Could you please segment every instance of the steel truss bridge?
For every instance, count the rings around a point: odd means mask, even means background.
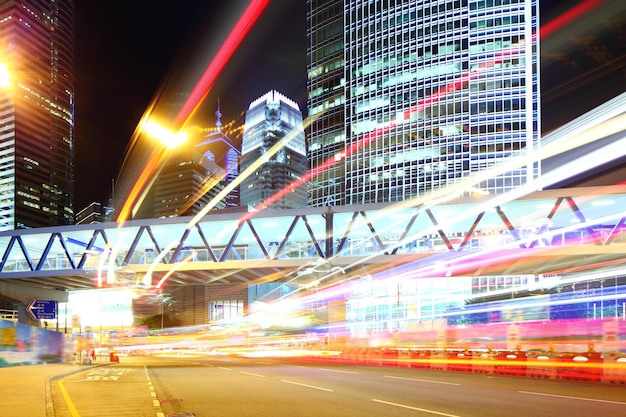
[[[46,228],[0,233],[0,281],[42,288],[65,291],[115,286],[158,288],[186,285],[220,283],[235,284],[293,280],[302,284],[315,280],[326,281],[350,279],[393,269],[411,277],[494,276],[594,273],[621,274],[626,260],[626,185],[541,191],[511,201],[503,201],[501,196],[462,197],[434,204],[415,201],[398,204],[316,208],[248,213],[209,214],[195,223],[184,217]]]
[[[542,138],[542,146],[536,157],[541,177],[506,194],[466,196],[471,187],[427,200],[413,200],[384,205],[340,206],[291,210],[233,213],[212,212],[204,217],[136,220],[121,224],[113,223],[68,226],[0,232],[0,292],[6,295],[8,283],[24,288],[67,291],[112,286],[152,288],[219,283],[242,284],[288,281],[304,284],[325,281],[329,283],[388,271],[408,277],[490,276],[593,274],[599,276],[623,276],[626,247],[624,228],[626,212],[626,186],[559,188],[560,182],[600,169],[620,167],[626,157],[626,93],[619,96]],[[510,170],[517,162],[514,156],[502,161],[501,169]],[[551,191],[534,191],[551,187]]]

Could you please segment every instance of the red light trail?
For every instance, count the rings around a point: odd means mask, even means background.
[[[252,0],[205,71],[178,113],[174,123],[178,130],[183,128],[193,116],[208,93],[213,86],[217,77],[268,4],[270,0]],[[117,218],[116,222],[123,222],[127,220],[137,199],[165,157],[167,149],[161,144],[152,154],[131,190]]]

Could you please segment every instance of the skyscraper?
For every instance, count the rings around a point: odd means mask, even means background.
[[[309,169],[320,172],[309,182],[309,205],[316,206],[399,201],[455,190],[462,181],[483,192],[502,193],[536,178],[540,169],[534,160],[539,144],[538,0],[457,0],[453,1],[353,0],[307,0],[309,49],[308,79],[309,141]],[[508,162],[505,168],[496,173],[486,174],[503,160]]]
[[[307,170],[304,132],[301,112],[296,102],[275,91],[271,91],[251,103],[246,113],[242,145],[241,173],[245,174],[250,167],[259,164],[240,184],[240,204],[263,209],[286,209],[307,207],[307,193],[304,187],[287,188],[305,174]],[[274,196],[279,197],[274,201],[267,200]]]
[[[217,119],[216,124],[216,129],[206,135],[204,140],[196,146],[203,150],[205,156],[209,159],[212,154],[212,160],[215,161],[215,153],[219,153],[222,157],[223,177],[222,182],[223,184],[222,189],[230,185],[239,176],[239,163],[241,152],[239,148],[233,143],[233,139],[222,130],[221,114],[218,100],[218,108],[216,112]],[[224,208],[239,207],[239,187],[235,187],[224,197]],[[217,195],[219,191],[215,190],[212,194]]]
[[[10,0],[0,2],[0,59],[8,72],[10,81],[8,85],[0,88],[0,230],[27,228],[70,224],[74,223],[73,201],[74,191],[74,0]]]
[[[225,132],[221,131],[221,114],[218,106],[216,129],[205,136],[203,140],[194,145],[188,144],[172,150],[163,169],[159,172],[154,185],[154,217],[166,217],[190,215],[197,214],[210,204],[214,203],[214,209],[220,209],[231,207],[236,207],[238,202],[238,189],[231,190],[227,195],[218,201],[214,201],[224,189],[228,185],[237,177],[238,167],[239,151]],[[223,161],[217,161],[216,154],[223,154]]]

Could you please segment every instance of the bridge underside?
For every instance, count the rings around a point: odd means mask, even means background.
[[[129,266],[116,273],[115,286],[126,285],[133,287],[145,285],[165,289],[178,286],[224,284],[254,284],[278,281],[307,285],[315,281],[328,285],[369,275],[376,278],[413,278],[532,275],[539,274],[589,274],[596,273],[619,274],[626,261],[626,244],[596,246],[519,248],[485,251],[424,252],[416,254],[394,255],[380,255],[367,258],[361,257],[337,257],[327,261],[304,259],[274,260],[264,261],[200,262],[182,264],[177,267],[167,264],[157,265],[152,272],[152,278],[147,284],[144,279],[149,265]],[[97,271],[64,270],[52,276],[50,271],[15,273],[4,281],[27,286],[66,291],[99,288]],[[101,277],[102,286],[106,287],[106,277]]]

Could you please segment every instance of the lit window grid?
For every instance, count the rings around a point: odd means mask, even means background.
[[[374,187],[365,185],[368,179],[374,178],[373,174],[365,169],[360,168],[368,165],[367,159],[378,152],[383,152],[388,149],[384,146],[378,147],[373,146],[368,150],[364,150],[362,155],[356,155],[347,162],[348,165],[347,170],[348,173],[352,172],[356,171],[356,177],[362,176],[351,183],[348,179],[348,192],[353,191],[358,195],[360,193],[359,189],[365,188],[365,193],[371,193],[374,188],[381,188],[379,187]],[[373,126],[379,125],[389,120],[389,116],[383,118],[379,112],[364,112],[364,118],[375,119],[376,121]],[[446,178],[442,179],[442,175],[439,175],[437,179],[430,179],[431,183],[429,187],[427,184],[424,188],[436,189],[447,183]],[[356,59],[348,60],[349,71],[346,73],[351,74],[357,74],[357,71],[352,71],[351,64],[355,67],[368,59],[364,60],[362,55],[358,55]],[[379,84],[380,80],[376,81],[369,71],[366,76],[360,79],[355,77],[358,80],[365,84],[373,85],[375,82]],[[484,134],[481,140],[506,142],[507,138],[501,135],[492,135],[484,136]],[[445,108],[450,102],[447,98],[431,109],[426,109],[424,113],[432,113],[436,110]],[[478,159],[491,159],[503,156],[506,156],[506,152],[500,155],[494,153],[487,155],[478,155]],[[353,85],[351,83],[352,90],[361,91],[366,93],[373,90],[365,86]],[[360,198],[348,198],[348,203],[365,202],[369,198],[363,198],[364,196],[362,192]],[[483,163],[475,163],[470,166],[474,169],[478,169],[476,168],[484,169],[488,168],[491,164],[487,164]],[[518,103],[514,106],[519,108],[519,103],[524,101],[526,97],[522,97],[518,98],[509,98],[507,102],[513,102]],[[433,120],[438,126],[443,121],[440,113],[438,114],[429,114],[430,118],[434,116],[438,118]],[[513,95],[516,93],[519,95],[524,95],[524,90],[519,89],[516,91],[509,91],[500,94]],[[383,184],[382,183],[383,188],[388,187],[393,187],[395,181],[390,180]],[[357,31],[355,38],[354,44],[361,40],[362,32]],[[501,71],[496,72],[501,78],[506,78],[506,75],[512,76],[515,71],[510,71],[510,73],[504,73],[505,77],[502,77]],[[406,110],[404,109],[391,109],[392,115],[395,111],[396,115]],[[465,51],[460,54],[452,54],[454,58],[464,58],[458,55],[465,55]],[[381,100],[377,100],[380,102],[388,102],[390,98],[386,97]],[[517,174],[513,173],[514,176],[519,175],[523,177],[527,175],[522,172]],[[513,181],[512,184],[518,185],[524,181]],[[347,50],[352,51],[352,43],[349,43]],[[353,120],[359,120],[357,114],[357,118],[352,118],[348,120],[349,124]],[[427,166],[422,169],[432,171],[432,167]],[[449,80],[442,80],[445,82],[438,87],[441,87],[449,82]],[[419,94],[420,98],[429,95],[425,93]],[[526,118],[524,111],[523,113],[516,115]],[[519,140],[519,138],[511,137],[507,140]],[[452,103],[452,106],[458,107],[460,103]],[[387,178],[391,179],[394,176],[386,174]],[[497,190],[492,191],[504,191],[507,187]],[[375,60],[377,57],[369,57],[369,60]],[[433,88],[427,93],[431,93],[437,89]],[[430,154],[435,155],[438,153],[434,150]],[[454,137],[452,142],[459,142]],[[441,168],[441,163],[439,162],[436,165]],[[506,104],[501,104],[500,107],[506,107]],[[482,34],[483,38],[487,38],[486,34]],[[357,27],[357,25],[352,25],[349,27]],[[406,143],[401,144],[404,146],[409,145]],[[511,30],[511,28],[507,28],[507,32]],[[380,89],[374,91],[375,93],[380,91]],[[503,144],[499,148],[504,149]],[[389,113],[389,109],[387,109],[387,116]],[[353,109],[357,106],[352,106],[351,109]],[[426,133],[421,136],[428,136]],[[376,144],[378,144],[382,141],[377,141]],[[510,34],[506,38],[511,38]],[[492,57],[487,57],[487,59],[492,59]],[[494,104],[494,108],[499,106]],[[493,40],[493,33],[490,34],[491,35]],[[515,116],[515,114],[511,114],[510,116]],[[369,24],[370,20],[365,23]],[[441,40],[437,40],[437,42],[441,42]],[[521,135],[522,139],[525,135]],[[444,170],[441,174],[445,174]],[[378,201],[377,197],[373,197]],[[495,70],[490,72],[495,73]],[[526,83],[527,85],[532,83],[532,80],[531,83]],[[519,110],[516,107],[514,110]],[[517,28],[522,30],[523,28]],[[450,53],[447,50],[446,53]],[[524,63],[523,59],[521,63]],[[362,74],[362,70],[361,72],[358,74]],[[434,80],[428,80],[432,82]],[[473,124],[476,124],[475,120]],[[424,174],[423,170],[421,174]],[[347,179],[350,175],[348,174]],[[506,182],[510,184],[511,182]],[[365,39],[366,43],[367,39]]]

